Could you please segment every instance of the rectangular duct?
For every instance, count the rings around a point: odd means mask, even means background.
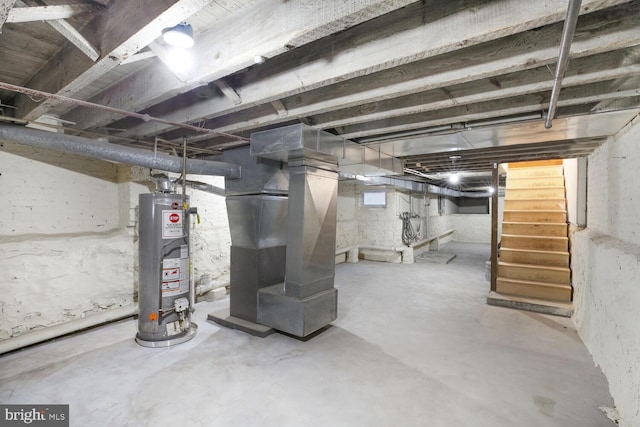
[[[327,325],[337,317],[337,291],[334,287],[338,176],[338,156],[344,153],[344,142],[325,132],[320,132],[303,125],[296,125],[251,134],[251,151],[253,155],[287,162],[289,173],[289,195],[286,238],[287,242],[285,276],[284,282],[260,289],[258,293],[258,323],[301,337],[307,336]]]
[[[307,336],[323,328],[337,318],[337,291],[334,287],[338,177],[338,168],[361,174],[393,174],[403,172],[399,160],[385,154],[379,149],[367,148],[325,132],[300,124],[252,133],[250,146],[224,151],[223,161],[239,165],[242,172],[241,180],[226,179],[225,189],[232,243],[231,252],[231,300],[229,314],[208,316],[213,321],[264,337],[269,332],[259,328],[267,327],[301,337]]]
[[[251,154],[262,158],[283,161],[293,157],[326,158],[337,159],[340,171],[366,176],[399,175],[403,174],[403,166],[401,161],[397,158],[385,153],[380,147],[367,147],[303,124],[297,124],[255,133],[251,135]]]

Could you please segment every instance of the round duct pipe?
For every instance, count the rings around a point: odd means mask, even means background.
[[[21,126],[4,124],[0,124],[0,139],[20,144],[76,154],[94,158],[177,173],[181,173],[183,168],[183,158],[136,148],[128,147],[86,138],[26,128]],[[186,163],[186,173],[191,174],[222,176],[238,180],[241,176],[241,166],[223,162],[193,159],[188,159]]]

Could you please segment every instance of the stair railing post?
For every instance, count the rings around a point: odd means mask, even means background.
[[[492,194],[491,211],[491,291],[495,292],[497,287],[498,252],[498,208],[499,186],[498,164],[495,161],[492,165],[492,186],[494,190]]]

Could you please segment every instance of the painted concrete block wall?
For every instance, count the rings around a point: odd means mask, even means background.
[[[1,158],[0,183],[3,198],[7,204],[3,206],[0,216],[0,236],[7,237],[40,234],[47,235],[107,232],[119,229],[120,221],[117,181],[118,177],[118,167],[114,164],[46,150],[42,150],[10,143],[4,143],[0,151]]]
[[[436,235],[442,232],[453,228],[455,230],[452,236],[440,242],[445,243],[452,240],[457,242],[476,243],[483,243],[490,244],[491,240],[491,214],[457,214],[456,204],[448,197],[445,198],[445,208],[443,216],[438,214],[438,195],[430,195],[429,218],[429,235]],[[499,197],[498,211],[499,219],[499,228],[498,233],[501,234],[501,221],[504,204],[504,197]]]
[[[635,123],[597,149],[588,159],[588,202],[587,229],[573,233],[573,244],[572,262],[575,313],[574,318],[580,336],[607,378],[619,414],[621,427],[640,426],[640,333],[638,311],[640,304],[640,220],[640,190],[637,185],[637,171],[640,167],[640,120],[636,118]]]
[[[336,249],[340,249],[358,245],[359,241],[359,230],[357,214],[359,195],[358,186],[356,183],[348,181],[341,181],[338,186],[337,214],[336,225]]]
[[[451,239],[456,242],[473,243],[491,243],[491,215],[487,214],[452,214],[448,216],[450,227],[455,229]]]
[[[453,212],[456,206],[449,198],[445,197],[444,206],[444,210],[441,215],[439,212],[439,196],[430,193],[429,198],[429,207],[428,205],[429,220],[428,224],[429,230],[428,236],[432,236],[437,235],[452,228],[450,222],[449,214]],[[451,240],[450,235],[441,241],[441,244]]]
[[[360,245],[369,245],[385,247],[396,247],[401,240],[401,232],[395,224],[400,220],[396,220],[395,215],[397,211],[397,199],[394,191],[386,190],[386,207],[366,207],[362,205],[362,200],[358,199],[358,232]]]
[[[0,152],[0,192],[7,204],[0,211],[0,257],[2,264],[0,271],[0,340],[111,308],[135,304],[138,279],[137,216],[138,194],[149,192],[153,186],[148,179],[148,170],[5,143]],[[194,226],[192,234],[194,278],[207,274],[215,281],[228,281],[230,237],[224,199],[219,196],[190,189],[193,205],[199,207],[202,223]],[[224,184],[222,178],[197,176],[198,180],[220,186]]]
[[[402,221],[399,216],[403,212],[412,212],[420,217],[411,219],[413,229],[425,238],[428,228],[428,214],[424,196],[388,188],[384,189],[387,203],[386,207],[373,207],[363,206],[362,199],[362,192],[372,188],[351,181],[341,181],[338,186],[337,231],[336,249],[340,249],[353,246],[375,246],[392,248],[402,246]],[[382,188],[375,188],[376,192]]]
[[[402,222],[400,219],[400,213],[409,212],[412,216],[416,215],[419,217],[411,218],[411,224],[418,237],[418,240],[425,239],[428,235],[428,212],[429,206],[427,206],[428,200],[422,194],[418,194],[400,191],[395,191],[398,200],[397,209],[394,219],[396,222],[396,227],[400,229],[400,245],[402,245]]]
[[[190,197],[190,206],[197,207],[201,220],[200,225],[196,223],[195,216],[192,220],[191,238],[193,274],[194,281],[199,282],[205,274],[215,283],[229,283],[230,267],[230,252],[231,240],[225,198],[214,194],[188,188],[187,193]],[[224,178],[220,177],[189,175],[189,179],[224,188]]]
[[[121,215],[119,209],[121,187],[118,181],[118,167],[113,164],[45,150],[38,150],[5,143],[0,152],[0,192],[7,204],[0,211],[0,257],[2,264],[0,271],[0,340],[34,329],[82,316],[91,312],[133,303],[135,262],[134,239],[121,228]]]
[[[387,189],[387,207],[367,207],[362,205],[361,197],[358,198],[358,208],[357,217],[359,228],[359,244],[384,247],[398,247],[403,246],[402,237],[403,225],[399,215],[404,212],[412,212],[420,217],[411,219],[413,229],[424,237],[424,232],[427,228],[427,218],[424,200],[422,196],[399,191],[392,189]]]

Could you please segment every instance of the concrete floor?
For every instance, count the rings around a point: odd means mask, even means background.
[[[442,249],[458,254],[452,262],[444,265],[421,262],[411,265],[364,262],[336,266],[336,285],[339,289],[339,317],[329,329],[305,343],[277,333],[261,340],[205,321],[207,313],[227,307],[229,299],[197,305],[198,334],[192,341],[167,349],[146,349],[135,344],[136,321],[127,320],[0,357],[0,403],[69,403],[71,426],[332,426],[581,426],[614,426],[598,408],[613,405],[606,382],[577,335],[571,320],[485,305],[489,285],[485,280],[484,263],[488,256],[488,245],[449,244]]]

